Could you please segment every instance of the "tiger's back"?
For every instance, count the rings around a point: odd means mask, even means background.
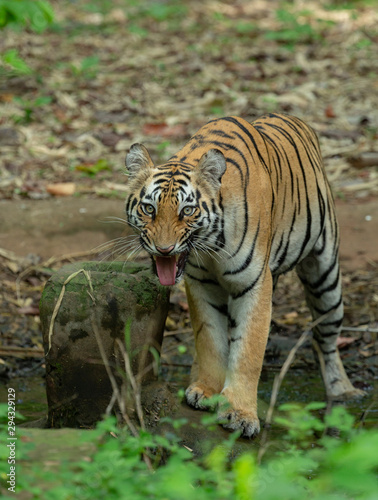
[[[270,325],[272,289],[279,274],[295,266],[306,290],[306,298],[314,318],[329,314],[314,332],[326,368],[323,376],[329,396],[355,392],[345,373],[336,349],[336,341],[343,315],[338,257],[338,231],[331,192],[325,175],[316,134],[299,119],[285,115],[269,114],[250,124],[241,118],[229,117],[213,120],[200,129],[178,153],[162,166],[155,167],[146,149],[140,145],[132,146],[126,163],[131,173],[130,190],[126,205],[128,220],[140,233],[141,244],[152,256],[161,284],[172,285],[184,272],[193,329],[196,343],[196,358],[192,371],[192,382],[186,393],[188,404],[202,409],[204,400],[215,393],[223,393],[231,404],[231,410],[219,413],[226,427],[240,430],[245,436],[252,436],[260,430],[257,415],[257,387]]]
[[[332,231],[338,243],[338,230],[330,188],[326,178],[317,138],[312,129],[302,121],[297,118],[284,115],[270,114],[260,118],[251,124],[240,118],[230,117],[215,120],[204,126],[172,160],[195,164],[209,147],[215,147],[223,153],[227,161],[227,169],[222,178],[221,194],[226,212],[224,218],[230,229],[231,240],[236,240],[239,233],[238,248],[242,248],[244,241],[249,249],[248,231],[254,235],[260,221],[260,231],[265,230],[265,234],[271,236],[270,257],[270,267],[273,274],[280,274],[292,268],[309,253],[321,234],[327,217],[332,220]],[[263,223],[262,218],[267,222],[267,228],[261,227]]]

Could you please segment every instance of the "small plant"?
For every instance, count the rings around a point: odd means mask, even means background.
[[[167,2],[142,2],[140,8],[140,15],[147,16],[158,22],[168,21],[181,19],[185,16],[187,12],[187,8],[184,3],[176,0],[171,0]]]
[[[47,27],[53,22],[54,16],[53,10],[49,2],[45,0],[0,0],[0,29],[9,26],[15,28],[23,28],[28,27],[33,31],[40,33],[46,30]]]
[[[314,433],[321,433],[327,425],[311,412],[318,410],[324,409],[326,405],[325,403],[312,402],[305,406],[293,403],[281,405],[279,409],[282,411],[287,412],[288,416],[278,416],[275,418],[275,422],[286,429],[285,438],[291,442],[301,446],[306,446],[314,441]]]
[[[20,57],[17,49],[10,49],[4,53],[1,57],[1,61],[7,71],[8,69],[11,74],[18,75],[27,75],[32,73],[32,70],[22,58]]]
[[[19,104],[23,111],[23,115],[19,116],[14,116],[13,119],[16,123],[27,124],[31,122],[35,119],[35,113],[37,109],[46,106],[52,102],[52,98],[49,96],[40,96],[33,100],[29,100],[18,97],[14,97],[14,101]]]
[[[71,63],[69,66],[71,72],[74,77],[88,79],[88,80],[92,79],[96,77],[99,69],[99,57],[95,55],[86,57],[79,62],[81,63],[75,64]]]
[[[249,35],[255,33],[256,33],[257,29],[258,29],[256,24],[249,22],[238,22],[236,25],[236,30],[238,34],[243,35]]]
[[[0,0],[0,30],[6,27],[10,27],[14,29],[30,28],[33,32],[41,33],[53,22],[54,16],[53,10],[49,2],[42,0]],[[16,76],[32,74],[32,70],[24,60],[20,56],[17,49],[9,49],[0,56],[0,74],[4,74],[7,76]]]
[[[168,140],[166,140],[159,143],[156,148],[159,161],[163,161],[165,158],[168,150],[171,144],[172,143]]]
[[[91,177],[95,177],[99,172],[106,171],[111,171],[111,167],[109,163],[106,159],[100,159],[95,163],[88,163],[77,165],[74,169],[81,172],[85,175]]]
[[[318,39],[319,35],[312,26],[312,25],[306,22],[299,22],[298,18],[301,13],[294,13],[284,9],[277,9],[276,14],[277,20],[280,22],[281,28],[274,31],[267,31],[264,38],[284,43],[287,48],[293,48],[294,45],[298,43],[307,43]],[[309,14],[306,12],[302,14]]]
[[[34,492],[32,498],[57,499],[90,499],[95,498],[143,500],[147,499],[162,500],[192,499],[205,500],[266,500],[280,498],[295,500],[351,499],[368,500],[375,498],[376,486],[378,430],[356,430],[353,420],[343,407],[335,407],[323,421],[312,414],[325,405],[317,403],[312,403],[303,408],[298,405],[284,405],[281,409],[288,415],[280,422],[288,432],[288,447],[258,464],[254,454],[255,447],[231,461],[230,456],[238,434],[232,434],[202,458],[195,458],[172,432],[162,436],[152,434],[146,430],[140,430],[136,435],[124,428],[119,428],[115,417],[110,417],[99,423],[96,430],[88,433],[88,438],[96,447],[95,453],[88,459],[73,463],[62,463],[53,476],[41,466],[20,470],[19,475],[23,477],[22,491]],[[320,432],[323,428],[323,435],[314,446],[308,447],[309,432]],[[338,438],[330,437],[325,431],[329,426],[340,431]],[[291,432],[303,418],[306,422],[299,434]],[[298,447],[295,442],[305,436],[306,448]],[[173,428],[177,429],[188,422],[180,421]],[[214,426],[214,420],[208,423]]]
[[[147,36],[151,30],[151,27],[156,23],[166,23],[169,29],[171,28],[175,30],[180,23],[185,19],[188,11],[188,7],[185,3],[178,0],[159,1],[155,2],[147,1],[127,0],[128,8],[128,17],[130,21],[129,31],[143,38]]]

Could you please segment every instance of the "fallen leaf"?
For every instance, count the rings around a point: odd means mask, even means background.
[[[369,347],[371,346],[365,346],[361,349],[358,349],[359,354],[366,358],[369,357],[371,357],[374,353],[374,351],[373,350],[369,351]]]
[[[48,184],[46,187],[46,191],[51,194],[55,196],[71,196],[75,191],[76,187],[75,183],[69,182],[65,182],[67,183],[60,183]]]
[[[335,118],[336,116],[336,115],[332,106],[333,105],[328,105],[325,109],[325,116],[328,118]]]
[[[349,337],[342,337],[340,335],[337,339],[336,344],[339,349],[345,348],[346,347],[354,342],[355,342],[355,338]]]
[[[177,324],[169,315],[166,320],[165,328],[170,331],[176,330],[177,328]]]
[[[18,310],[19,313],[22,314],[27,315],[31,315],[36,316],[34,315],[39,315],[39,308],[40,307],[31,305],[32,306],[23,307]]]
[[[167,138],[174,137],[181,137],[185,135],[186,131],[184,125],[180,124],[170,126],[166,123],[146,123],[143,127],[143,133],[146,135],[155,135]]]
[[[11,103],[15,97],[14,94],[8,93],[4,93],[0,94],[0,101],[7,103]]]
[[[285,319],[290,319],[297,318],[298,316],[298,315],[297,311],[291,311],[293,312],[286,313],[284,316]]]

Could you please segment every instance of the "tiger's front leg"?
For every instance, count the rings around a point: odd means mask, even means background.
[[[225,427],[232,430],[239,430],[244,437],[254,437],[260,432],[260,425],[257,412],[257,396],[258,384],[262,367],[269,332],[271,317],[272,289],[272,278],[270,272],[267,268],[260,281],[254,289],[241,296],[235,293],[229,305],[230,315],[235,321],[230,333],[230,346],[227,373],[224,387],[221,394],[226,397],[230,405],[228,409],[218,411],[219,422]]]
[[[216,284],[209,283],[205,284],[186,276],[186,286],[187,298],[190,310],[191,321],[195,339],[195,359],[191,373],[191,383],[186,392],[186,398],[189,405],[199,409],[209,409],[205,404],[206,399],[221,392],[225,382],[228,358],[228,327],[227,308],[228,294]]]

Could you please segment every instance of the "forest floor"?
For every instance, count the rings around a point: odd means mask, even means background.
[[[3,381],[44,365],[38,306],[43,286],[53,269],[72,259],[92,259],[91,249],[123,233],[120,225],[100,224],[99,220],[111,215],[122,217],[125,185],[124,157],[133,142],[144,142],[156,162],[169,158],[204,123],[219,116],[238,115],[250,121],[267,112],[287,112],[302,118],[317,130],[326,170],[335,195],[341,226],[341,250],[346,318],[339,349],[355,384],[372,389],[377,364],[378,294],[378,58],[378,12],[372,2],[298,1],[288,4],[278,0],[234,1],[114,1],[98,0],[71,2],[65,0],[52,2],[56,14],[55,23],[42,33],[5,29],[0,38],[0,54],[15,49],[30,69],[23,75],[0,61],[0,375]],[[282,277],[274,298],[274,323],[280,334],[298,336],[310,320],[301,289],[293,274]],[[174,293],[166,334],[179,340],[190,324],[184,295],[180,288]]]

